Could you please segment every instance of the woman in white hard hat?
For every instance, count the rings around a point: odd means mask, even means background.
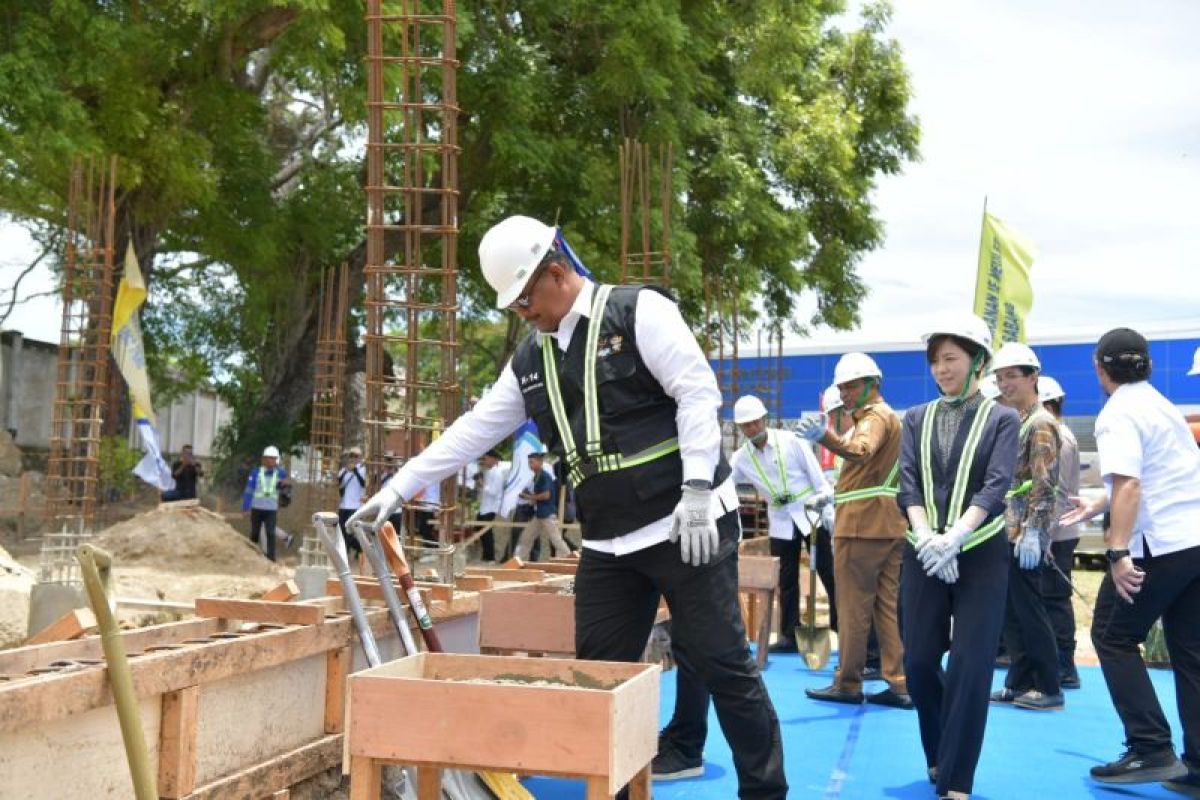
[[[1015,469],[1019,424],[1016,412],[984,398],[977,388],[991,356],[991,333],[984,322],[973,315],[966,315],[924,335],[931,372],[942,398],[908,410],[904,420],[898,501],[911,525],[902,574],[905,659],[910,694],[916,706],[928,774],[940,798],[966,799],[971,792],[986,725],[994,659],[1002,627],[1010,550],[1003,535],[1005,499]],[[943,672],[942,657],[949,648],[949,660]]]
[[[243,495],[242,515],[250,518],[250,539],[259,545],[269,559],[276,561],[275,533],[278,513],[280,491],[290,488],[291,482],[285,469],[278,464],[281,452],[274,446],[268,446],[263,452],[260,466],[251,471]]]
[[[1004,686],[992,694],[991,700],[1030,710],[1060,710],[1065,706],[1059,679],[1059,659],[1052,626],[1042,594],[1043,573],[1059,490],[1059,452],[1061,447],[1057,421],[1042,406],[1038,393],[1040,362],[1033,350],[1025,344],[1009,341],[996,353],[991,369],[1001,393],[1001,403],[1017,412],[1020,419],[1018,458],[1005,514],[1008,541],[1013,544],[1003,635],[1010,663]]]

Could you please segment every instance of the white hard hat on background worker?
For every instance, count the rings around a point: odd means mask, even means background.
[[[262,456],[265,457],[279,459],[280,457],[280,451],[274,446],[268,446],[263,452]]]
[[[751,395],[746,395],[741,397],[734,403],[733,416],[735,424],[744,424],[762,419],[767,416],[768,412],[765,406],[758,397]]]
[[[998,386],[995,373],[984,376],[979,382],[979,388],[982,395],[987,399],[994,400],[999,397],[1001,393]]]
[[[990,367],[990,371],[993,375],[1003,369],[1011,367],[1030,367],[1040,372],[1041,368],[1040,361],[1032,349],[1024,344],[1016,342],[1007,342],[996,352]]]
[[[822,411],[829,413],[843,407],[841,395],[835,383],[824,390],[822,401]]]
[[[882,372],[876,363],[869,355],[859,352],[852,352],[842,356],[835,367],[833,383],[839,385],[863,378],[882,378]]]
[[[1050,376],[1042,375],[1038,379],[1039,399],[1043,403],[1054,400],[1059,400],[1065,397],[1065,392],[1057,380]]]
[[[478,247],[482,272],[489,285],[497,292],[496,308],[503,310],[512,305],[529,281],[533,273],[551,249],[556,235],[556,229],[528,216],[515,215],[507,218],[487,231]]]

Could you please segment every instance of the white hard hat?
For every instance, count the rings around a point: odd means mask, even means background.
[[[1004,344],[995,355],[990,369],[993,374],[1001,369],[1012,367],[1031,367],[1039,371],[1041,368],[1040,361],[1032,349],[1024,344],[1016,342],[1009,342]]]
[[[979,381],[979,389],[982,395],[988,399],[995,399],[1001,395],[995,374],[988,374]]]
[[[836,384],[830,386],[824,391],[822,405],[825,412],[831,412],[844,406],[841,397],[841,395]]]
[[[1197,347],[1193,357],[1193,365],[1187,374],[1190,376],[1200,376],[1200,347]]]
[[[992,357],[992,338],[990,330],[986,323],[977,315],[969,313],[955,316],[947,319],[939,326],[922,336],[922,340],[926,345],[932,339],[938,336],[947,335],[958,337],[977,344],[985,350],[988,360]]]
[[[490,228],[481,240],[478,251],[483,275],[497,295],[496,308],[503,309],[509,307],[521,293],[535,269],[550,250],[556,234],[556,229],[530,217],[517,215],[509,217]]]
[[[263,457],[280,458],[280,451],[274,446],[268,446],[263,452]]]
[[[1062,399],[1065,395],[1065,392],[1057,380],[1049,376],[1041,375],[1038,380],[1039,400],[1043,402]]]
[[[873,377],[882,379],[882,372],[874,360],[865,353],[857,352],[843,354],[835,367],[833,383],[838,386],[861,378]]]
[[[741,397],[735,402],[733,410],[734,422],[739,425],[759,420],[767,416],[768,412],[765,406],[758,397],[751,395],[746,395]]]

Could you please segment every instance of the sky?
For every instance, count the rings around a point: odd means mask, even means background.
[[[931,313],[971,308],[983,205],[1034,242],[1039,253],[1032,274],[1035,302],[1026,326],[1031,338],[1078,334],[1092,337],[1115,325],[1200,328],[1200,96],[1200,53],[1193,36],[1200,27],[1200,3],[1195,0],[1003,0],[897,0],[889,33],[903,48],[914,91],[911,107],[922,125],[921,160],[880,181],[874,198],[888,235],[883,246],[863,258],[858,271],[872,291],[861,309],[862,327],[848,334],[817,330],[810,340],[789,339],[788,346],[916,340]],[[46,298],[21,307],[3,324],[32,338],[58,341],[60,308]],[[33,255],[21,230],[0,224],[0,291],[8,287]],[[21,285],[21,295],[52,288],[48,270],[41,268]],[[800,316],[806,317],[816,303],[803,297]]]

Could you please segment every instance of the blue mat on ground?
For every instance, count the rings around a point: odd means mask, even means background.
[[[812,701],[804,696],[804,688],[826,686],[832,681],[834,661],[823,672],[809,672],[799,655],[772,655],[764,676],[781,722],[790,798],[930,800],[936,796],[926,778],[915,712],[865,705],[857,707]],[[1066,692],[1067,709],[1060,712],[1035,712],[993,704],[972,798],[996,800],[1099,798],[1136,798],[1179,800],[1180,795],[1153,784],[1114,787],[1093,783],[1087,773],[1091,766],[1117,758],[1122,750],[1123,733],[1098,667],[1080,668],[1083,688]],[[693,779],[653,784],[654,800],[735,800],[737,783],[730,752],[711,710],[705,774]],[[523,782],[539,800],[583,800],[586,792],[582,781],[532,777]],[[1177,751],[1182,747],[1171,671],[1151,670],[1151,677],[1175,736]],[[675,671],[662,675],[661,726],[669,720],[674,700]],[[882,691],[886,683],[867,683],[867,691]],[[1004,672],[995,672],[994,687],[1002,686]]]

